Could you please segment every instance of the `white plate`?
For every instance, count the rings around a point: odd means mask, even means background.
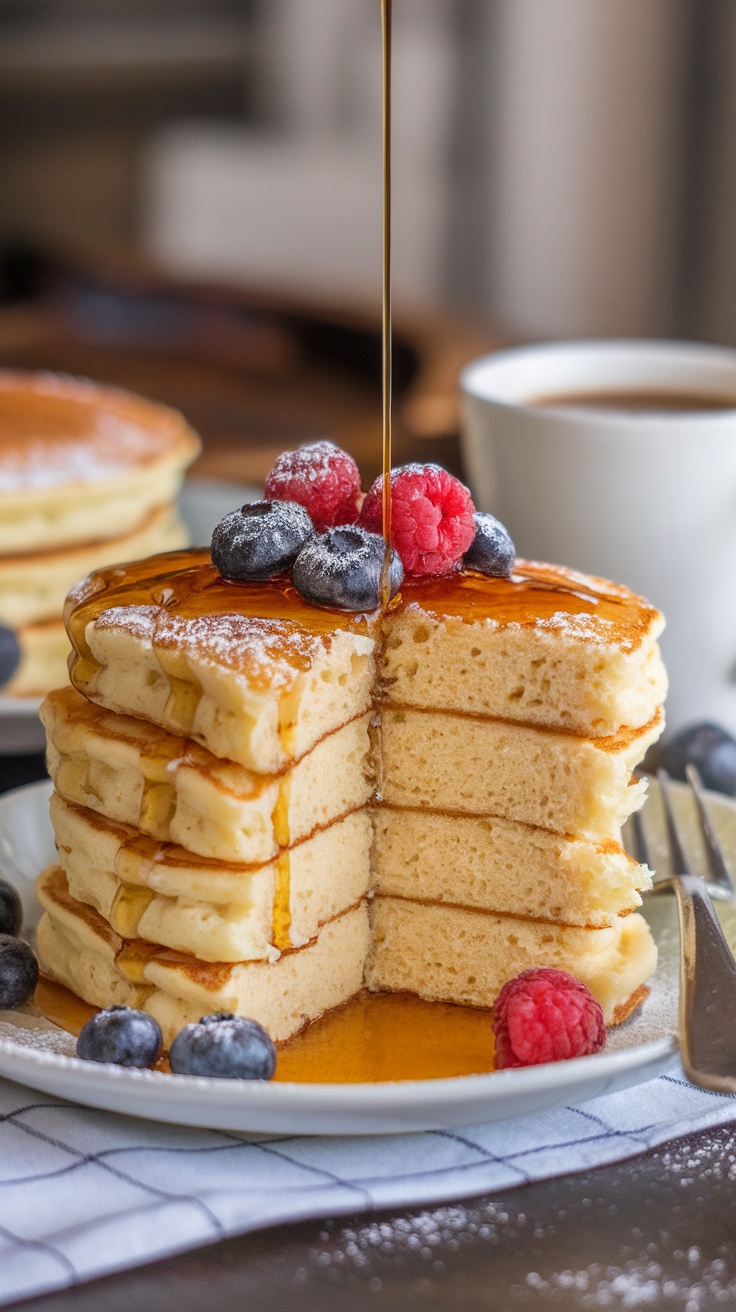
[[[363,1085],[274,1084],[221,1081],[126,1070],[82,1062],[74,1057],[74,1039],[44,1020],[23,1013],[0,1013],[0,1074],[36,1089],[90,1106],[158,1120],[207,1128],[274,1133],[373,1134],[445,1128],[506,1119],[587,1099],[649,1080],[669,1065],[677,1054],[676,1032],[678,944],[676,913],[672,896],[652,895],[646,901],[646,913],[660,948],[660,960],[650,998],[633,1018],[610,1033],[605,1052],[595,1056],[526,1069],[448,1079]],[[47,807],[50,785],[43,782],[0,796],[0,870],[17,885],[23,899],[30,930],[40,913],[33,890],[33,877],[55,855]],[[711,795],[712,816],[728,854],[736,858],[736,802]],[[656,789],[644,815],[657,860],[664,847]],[[693,831],[688,798],[677,796],[683,819]],[[736,910],[726,907],[726,920],[736,921]],[[695,843],[696,867],[703,857]],[[658,868],[667,869],[663,856]]]
[[[180,511],[190,533],[193,545],[208,545],[215,525],[229,511],[245,502],[257,499],[260,490],[251,486],[216,480],[191,478],[185,482],[179,501]],[[38,714],[42,698],[23,698],[0,694],[0,755],[26,754],[43,751],[45,744],[44,733]]]

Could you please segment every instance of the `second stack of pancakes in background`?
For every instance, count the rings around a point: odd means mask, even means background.
[[[20,647],[20,662],[3,692],[18,696],[37,696],[66,683],[69,645],[62,619],[63,602],[71,586],[96,568],[186,546],[188,535],[174,505],[185,470],[199,452],[199,439],[179,413],[119,389],[52,374],[0,371],[0,623],[15,631]]]

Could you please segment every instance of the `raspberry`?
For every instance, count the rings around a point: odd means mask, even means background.
[[[606,1033],[602,1009],[585,984],[566,972],[549,968],[527,969],[504,985],[493,1006],[492,1023],[496,1045],[495,1065],[497,1069],[531,1065],[588,1055],[598,1051],[605,1045]]]
[[[358,518],[361,494],[360,474],[356,463],[352,457],[329,441],[321,441],[280,455],[265,482],[264,497],[268,500],[295,501],[307,509],[318,532],[322,532],[329,527],[353,524]]]
[[[457,566],[473,541],[475,534],[474,506],[468,488],[435,463],[423,465],[412,463],[394,470],[391,475],[392,505],[392,541],[407,572],[416,575],[438,575],[448,572]],[[382,532],[382,477],[378,477],[366,496],[360,516],[361,525],[373,532]]]

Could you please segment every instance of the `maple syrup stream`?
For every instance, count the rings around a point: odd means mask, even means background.
[[[382,491],[382,530],[386,548],[381,578],[381,606],[385,610],[390,599],[391,518],[392,410],[392,6],[393,0],[381,0],[382,34],[383,120],[383,235],[382,258],[382,386],[383,396],[382,457],[383,480]]]

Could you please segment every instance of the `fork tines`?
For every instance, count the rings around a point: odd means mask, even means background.
[[[712,896],[729,899],[733,894],[733,883],[706,807],[700,778],[697,769],[689,764],[686,768],[687,780],[693,797],[700,828],[704,843],[709,872],[708,889]],[[674,876],[692,873],[684,848],[676,820],[671,797],[670,778],[666,770],[660,769],[657,773],[665,820],[672,872]],[[643,827],[639,818],[639,823],[633,826],[637,847],[646,853],[646,843],[643,833]]]

